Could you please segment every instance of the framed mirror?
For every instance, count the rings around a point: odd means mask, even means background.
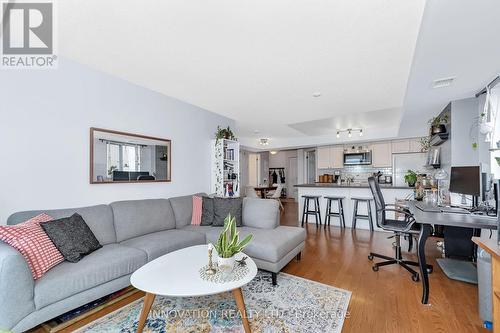
[[[97,128],[90,128],[90,184],[123,183],[162,182],[171,182],[171,140]]]

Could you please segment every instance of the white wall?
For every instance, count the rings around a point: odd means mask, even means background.
[[[60,59],[59,68],[55,70],[0,71],[0,140],[2,147],[0,162],[0,224],[5,224],[8,215],[20,210],[74,207],[111,202],[117,200],[168,197],[210,190],[210,141],[218,125],[225,126],[235,126],[232,120],[99,72],[65,59]],[[172,139],[172,183],[123,184],[89,184],[89,130],[91,126]],[[6,163],[6,156],[16,161],[14,169],[12,161]]]

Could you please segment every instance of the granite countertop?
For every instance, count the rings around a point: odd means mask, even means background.
[[[325,183],[310,183],[308,184],[302,184],[294,185],[294,187],[320,188],[369,188],[368,184],[366,183],[357,183],[347,184]],[[391,189],[414,189],[407,186],[395,186],[391,184],[379,184],[382,189],[384,188]]]

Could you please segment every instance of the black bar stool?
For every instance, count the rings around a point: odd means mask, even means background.
[[[314,215],[315,217],[316,222],[316,226],[318,226],[318,221],[320,226],[322,224],[321,219],[320,209],[319,198],[321,198],[321,196],[308,195],[303,195],[304,201],[302,218],[302,222],[301,226],[304,227],[304,222],[305,224],[308,215]],[[313,199],[314,205],[314,210],[310,210],[309,207],[309,201]]]
[[[354,202],[354,206],[352,220],[352,228],[356,230],[356,225],[357,219],[361,219],[368,220],[369,222],[370,231],[374,230],[372,217],[371,202],[374,198],[362,197],[353,197],[351,198]],[[363,215],[358,213],[358,206],[359,202],[361,202],[366,203],[367,207],[367,215]]]
[[[325,230],[328,222],[328,226],[330,226],[330,221],[332,216],[335,217],[339,217],[339,219],[340,227],[344,227],[345,229],[345,220],[343,206],[343,201],[346,197],[332,196],[324,196],[327,201],[327,205],[325,213],[325,222],[324,226]],[[336,201],[338,206],[338,211],[333,213],[331,205],[332,201]]]

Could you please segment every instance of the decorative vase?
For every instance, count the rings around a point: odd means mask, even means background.
[[[218,265],[218,268],[222,271],[229,271],[229,272],[233,270],[235,262],[235,256],[231,256],[233,257],[227,258],[218,257],[217,261]]]
[[[408,183],[408,186],[413,188],[414,186],[415,188],[415,183]]]

